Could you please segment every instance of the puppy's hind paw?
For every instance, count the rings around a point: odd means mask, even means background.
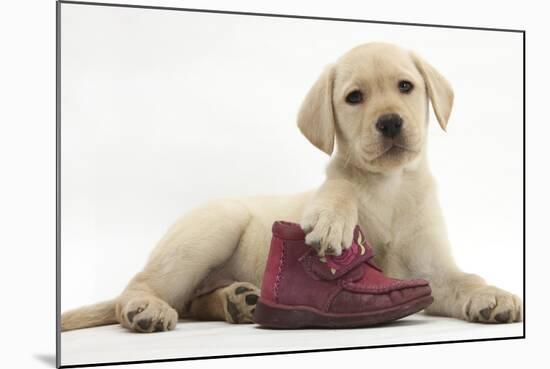
[[[245,282],[236,282],[223,289],[225,297],[224,302],[225,320],[230,323],[251,323],[253,322],[252,318],[256,304],[260,294],[260,290],[253,284]]]
[[[122,309],[122,325],[137,332],[145,333],[165,331],[174,329],[178,319],[178,315],[176,311],[165,302],[155,297],[139,297],[129,300]]]

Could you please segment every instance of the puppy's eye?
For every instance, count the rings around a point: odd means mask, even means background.
[[[414,87],[412,83],[408,81],[404,80],[400,80],[398,84],[398,87],[401,93],[408,93],[412,91]]]
[[[346,101],[348,104],[352,104],[352,105],[361,103],[363,100],[363,94],[362,92],[358,90],[355,90],[351,92],[346,96]]]

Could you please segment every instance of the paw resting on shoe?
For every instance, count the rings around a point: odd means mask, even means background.
[[[253,284],[245,282],[235,282],[224,289],[225,298],[224,305],[224,310],[227,322],[232,323],[253,323],[252,317],[261,291]]]
[[[508,323],[521,321],[523,317],[522,302],[520,298],[510,293],[493,286],[484,286],[472,291],[463,309],[463,313],[466,320],[474,322],[491,323]]]
[[[327,210],[314,208],[306,212],[301,222],[301,226],[306,234],[306,243],[315,248],[320,256],[328,254],[340,255],[343,250],[351,246],[353,239],[354,229],[357,223],[357,212],[352,209],[348,211],[341,209],[337,211]]]
[[[177,312],[165,302],[155,297],[132,298],[122,309],[122,325],[135,331],[145,333],[171,330],[175,328],[178,318]]]

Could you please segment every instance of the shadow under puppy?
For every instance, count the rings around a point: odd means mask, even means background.
[[[63,313],[61,320],[62,331],[115,323],[139,332],[173,330],[179,317],[245,323],[250,322],[259,291],[271,238],[271,226],[276,219],[300,223],[307,235],[306,242],[324,253],[340,254],[351,243],[356,223],[364,230],[375,252],[375,261],[388,275],[403,279],[422,278],[430,281],[435,302],[427,309],[428,313],[481,322],[502,323],[522,320],[522,302],[517,296],[486,283],[478,275],[462,273],[452,258],[445,225],[436,194],[436,187],[428,166],[427,151],[428,108],[431,103],[440,126],[445,129],[452,109],[453,91],[447,80],[433,67],[414,53],[389,44],[371,43],[356,47],[341,57],[335,64],[328,66],[308,93],[299,113],[298,126],[308,140],[331,157],[325,182],[316,190],[289,196],[266,196],[214,201],[188,212],[171,227],[152,252],[144,269],[135,276],[121,294],[114,299]]]

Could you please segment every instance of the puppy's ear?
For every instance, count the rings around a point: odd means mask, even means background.
[[[311,88],[301,106],[298,116],[298,127],[305,137],[315,146],[329,155],[332,154],[334,147],[335,125],[333,103],[332,99],[334,78],[334,65],[329,65],[323,72],[319,78]]]
[[[451,112],[453,104],[454,93],[450,84],[437,70],[416,54],[412,53],[412,57],[415,64],[422,76],[425,82],[428,96],[430,100],[436,116],[441,127],[445,131]]]

